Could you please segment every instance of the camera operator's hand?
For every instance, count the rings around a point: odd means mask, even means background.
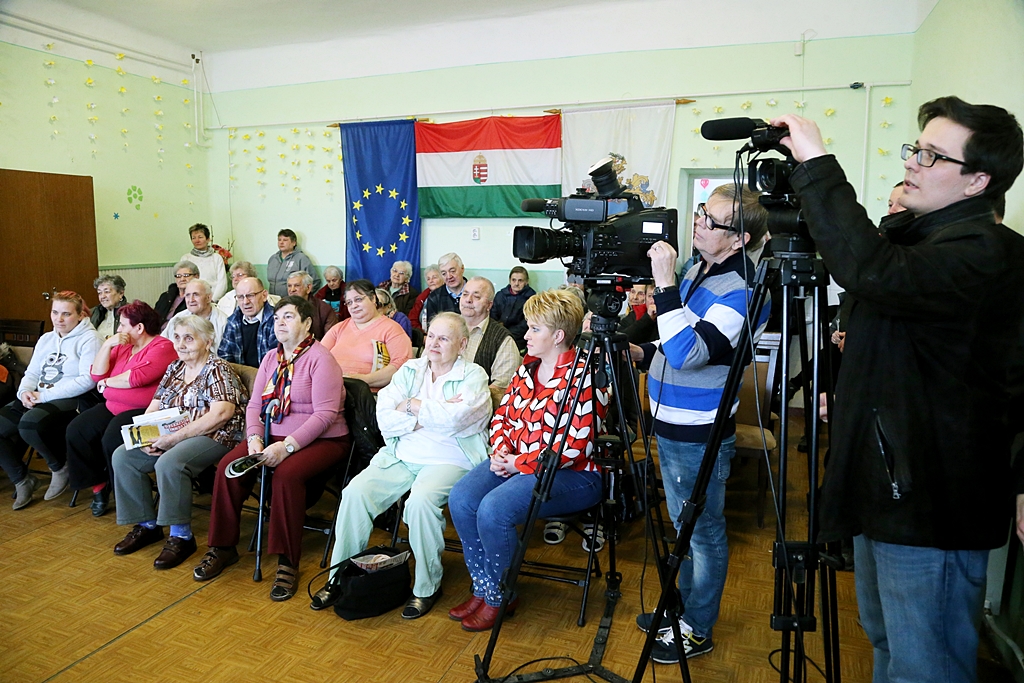
[[[779,127],[785,127],[789,129],[790,135],[781,139],[780,143],[790,149],[795,159],[801,163],[827,154],[820,132],[816,123],[808,119],[792,114],[786,114],[771,120],[771,125]]]
[[[677,256],[677,252],[671,245],[664,241],[658,241],[652,245],[648,252],[648,257],[651,258],[652,275],[656,287],[667,288],[673,287],[675,283],[675,268]]]

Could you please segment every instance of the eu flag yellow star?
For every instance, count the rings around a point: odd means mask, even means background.
[[[404,210],[407,206],[407,204],[406,200],[401,200],[400,203],[400,208]]]
[[[402,219],[402,224],[407,226],[411,224],[411,220],[408,216],[404,216]]]
[[[384,255],[384,251],[383,247],[379,247],[378,249],[377,247],[377,254],[379,257],[383,257]]]
[[[364,243],[362,246],[364,252],[369,252],[371,248],[371,247],[369,243]]]
[[[352,215],[353,224],[355,224],[359,221],[358,220],[357,216]]]
[[[403,232],[399,234],[400,241],[404,242],[408,240],[408,234],[404,232]]]
[[[362,234],[361,236],[361,232],[357,230],[355,233],[355,236],[357,240],[361,240]]]
[[[363,207],[361,201],[357,200],[353,203],[353,210],[359,210]]]
[[[390,252],[393,253],[397,252],[398,247],[396,243],[392,243],[390,246]]]
[[[370,192],[368,189],[364,189],[363,192],[363,197],[365,198],[369,198],[370,196]]]
[[[398,193],[396,189],[392,189],[390,190],[389,191],[389,198],[393,199],[397,198]]]
[[[375,189],[377,194],[382,194],[384,189],[382,185],[378,184]]]

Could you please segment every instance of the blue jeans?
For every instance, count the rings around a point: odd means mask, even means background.
[[[971,683],[975,682],[979,624],[981,616],[989,550],[947,550],[882,543],[860,535],[854,538],[856,587],[861,623],[874,648],[873,683],[905,683],[914,682],[945,683]]]
[[[684,618],[698,638],[709,637],[717,620],[728,567],[728,546],[724,513],[725,485],[730,473],[731,460],[735,453],[735,435],[723,440],[707,489],[705,508],[697,518],[688,553],[680,565],[678,583],[684,610]],[[684,501],[690,497],[701,463],[706,444],[671,440],[658,436],[658,456],[669,514],[678,533],[680,526],[678,519]]]
[[[449,499],[449,511],[463,545],[464,558],[472,580],[473,595],[484,598],[487,605],[498,606],[501,600],[500,580],[509,563],[517,542],[516,525],[524,523],[537,479],[534,475],[521,474],[503,479],[489,470],[489,459],[475,467],[452,487]],[[555,475],[549,500],[541,506],[540,517],[568,514],[588,509],[600,502],[602,486],[600,472],[584,472],[561,469]]]

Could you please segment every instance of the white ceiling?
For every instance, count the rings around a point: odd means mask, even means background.
[[[472,65],[609,53],[755,43],[796,42],[804,33],[815,40],[847,37],[915,33],[938,0],[782,0],[776,3],[752,0],[589,0],[586,4],[573,0],[200,0],[0,0],[0,40],[24,41],[11,21],[24,19],[104,40],[145,61],[144,55],[159,55],[187,68],[190,52],[202,52],[212,91],[220,91]],[[42,41],[35,35],[26,43],[37,48]]]

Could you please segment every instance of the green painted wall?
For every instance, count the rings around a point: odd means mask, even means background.
[[[100,266],[173,262],[191,248],[186,227],[209,216],[209,191],[207,181],[207,151],[196,147],[192,127],[193,113],[191,88],[128,74],[120,75],[114,70],[7,43],[0,43],[0,165],[6,168],[93,176]],[[142,200],[128,203],[128,191],[134,186],[142,190]]]
[[[914,83],[911,91],[914,103],[919,104],[940,96],[955,94],[970,102],[992,104],[1005,107],[1024,123],[1024,4],[1019,0],[941,0],[914,36],[913,69]],[[1006,223],[1019,231],[1024,230],[1024,179],[1019,178],[1007,196]]]

